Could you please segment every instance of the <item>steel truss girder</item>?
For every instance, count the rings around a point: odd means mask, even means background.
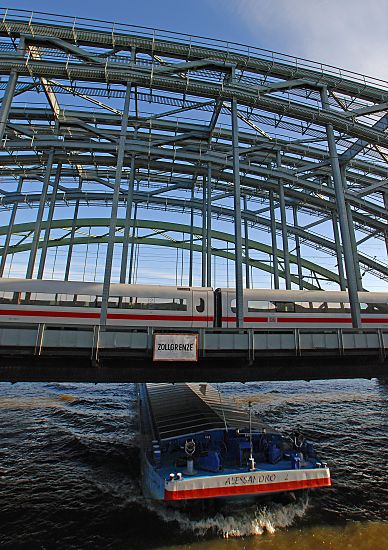
[[[287,233],[298,236],[303,242],[307,243],[311,246],[325,250],[334,255],[336,252],[336,246],[334,242],[310,231],[306,230],[299,226],[295,227],[291,225],[287,225]],[[72,201],[84,199],[85,203],[109,203],[112,198],[112,194],[102,193],[85,193],[78,191],[75,191],[66,193],[66,201]],[[388,266],[382,264],[364,254],[359,253],[359,261],[367,270],[372,270],[382,278],[388,277]],[[264,228],[270,231],[271,223],[268,218],[261,217],[253,213],[242,211],[242,219]],[[193,207],[199,214],[202,209],[202,204],[200,200],[191,201],[169,198],[168,203],[182,209]],[[151,203],[166,206],[166,199],[158,196],[145,199],[137,193],[134,193],[133,199],[134,203],[144,204],[148,201]],[[233,209],[224,207],[213,206],[212,207],[213,215],[220,216],[234,220],[234,213]],[[276,221],[276,229],[280,234],[281,230],[281,224]],[[24,203],[22,195],[19,202]],[[39,203],[39,195],[35,200]],[[49,194],[47,199],[50,200]],[[60,199],[59,195],[56,200]]]
[[[201,227],[191,227],[187,225],[161,221],[136,220],[136,227],[144,229],[151,229],[157,231],[184,233],[189,234],[202,235],[203,231]],[[338,283],[338,275],[323,267],[307,260],[301,259],[301,266],[321,276],[330,281]],[[189,249],[188,244],[182,241],[172,240],[167,241],[140,236],[136,239],[138,244],[151,244],[178,247]],[[109,227],[109,219],[99,218],[88,218],[86,219],[78,219],[75,223],[76,231],[81,228],[104,227]],[[233,245],[234,241],[233,235],[215,230],[210,230],[211,239],[227,242]],[[91,240],[95,244],[108,242],[106,235],[94,236],[90,237],[79,237],[74,240],[74,244],[84,244]],[[272,256],[272,248],[267,245],[248,239],[249,248]],[[15,224],[12,231],[14,235],[33,231],[35,225],[31,223]],[[63,220],[53,220],[50,225],[51,229],[71,229],[73,221],[67,219]],[[48,247],[68,246],[70,241],[66,237],[49,240]],[[9,254],[30,250],[30,243],[14,245],[10,247]],[[117,219],[115,243],[122,243],[123,239],[116,234],[124,229],[125,219]],[[261,269],[265,263],[244,256],[243,261],[248,263],[254,267],[260,266]],[[212,247],[211,254],[223,257],[234,258],[234,255],[223,254],[222,250]],[[291,253],[289,257],[293,264],[297,265],[299,259]],[[0,227],[0,236],[6,234],[8,227]],[[281,258],[285,257],[282,250],[278,250],[278,254]],[[46,229],[48,222],[42,222],[42,230]],[[201,252],[201,246],[197,245],[196,251]],[[307,283],[306,288],[317,288]],[[270,265],[265,271],[272,272]],[[132,219],[129,226],[134,227]],[[2,250],[0,247],[0,255]]]
[[[67,63],[62,66],[60,64],[34,60],[29,61],[28,65],[16,55],[10,56],[0,55],[0,74],[9,74],[12,70],[21,76],[29,76],[48,79],[55,78],[97,82],[106,82],[107,80],[113,84],[123,84],[128,81],[139,86],[148,87],[154,87],[158,89],[192,95],[197,97],[219,99],[230,101],[235,97],[239,104],[306,121],[322,126],[332,124],[334,129],[370,143],[388,147],[388,137],[384,133],[362,124],[353,121],[331,111],[316,109],[289,101],[263,95],[258,95],[257,90],[235,84],[215,84],[208,82],[204,83],[192,80],[184,81],[178,78],[155,74],[151,70],[135,71],[132,67],[110,68],[91,65],[84,65]],[[319,81],[314,85],[320,87]]]
[[[306,202],[320,211],[335,210],[334,193],[333,189],[310,180],[296,177],[291,173],[285,170],[270,169],[240,162],[241,170],[251,174],[251,176],[242,176],[242,184],[253,189],[277,190],[278,186],[277,180],[280,176],[287,185],[284,189],[286,196],[302,203]],[[206,167],[198,168],[194,163],[197,156],[186,151],[180,153],[170,149],[162,153],[159,149],[132,142],[127,147],[128,153],[149,153],[149,158],[137,157],[137,167],[165,171],[170,169],[168,163],[163,161],[151,161],[152,155],[156,158],[163,156],[176,160],[186,161],[191,158],[193,164],[186,164],[174,162],[174,173],[179,174],[193,175],[195,173],[206,175]],[[370,224],[376,229],[386,230],[384,220],[388,220],[388,214],[385,208],[368,201],[354,193],[347,191],[346,196],[348,203],[368,214],[376,217],[376,219],[370,218]],[[76,145],[69,143],[70,159],[74,165],[87,166],[96,162],[105,166],[115,166],[114,154],[115,150],[111,144],[107,143],[102,144],[102,149],[112,153],[112,157],[95,157],[91,158],[71,153]],[[229,162],[223,162],[222,170],[214,170],[215,176],[218,181],[233,183],[233,174],[229,171],[233,165]],[[214,167],[219,164],[219,157],[206,153],[202,158],[203,162],[211,162]],[[65,154],[57,154],[56,159],[63,164],[69,161],[69,156]],[[366,219],[360,212],[355,211],[355,219],[365,223]],[[4,158],[4,165],[19,159]],[[93,145],[85,144],[86,149],[93,150]],[[26,157],[20,157],[20,162],[26,162]],[[112,187],[112,183],[106,182],[107,187]],[[76,146],[83,146],[83,142],[78,142]],[[131,162],[128,156],[126,164]],[[50,140],[47,145],[53,146]],[[36,162],[36,157],[32,160]],[[16,176],[20,172],[15,172]],[[24,174],[28,177],[28,172]],[[122,193],[126,193],[123,188]]]
[[[128,30],[119,32],[113,23],[105,30],[94,28],[85,29],[77,20],[69,18],[69,25],[57,26],[55,20],[51,20],[48,25],[34,21],[32,13],[30,18],[27,13],[25,21],[13,20],[13,10],[3,10],[3,16],[0,26],[0,35],[6,37],[11,36],[15,38],[25,34],[51,37],[56,36],[70,43],[76,42],[79,46],[106,48],[124,51],[134,49],[139,52],[150,52],[152,57],[161,56],[189,61],[210,58],[235,65],[248,72],[266,75],[271,75],[283,79],[299,79],[318,80],[324,85],[344,94],[378,102],[386,101],[388,96],[388,89],[384,92],[365,81],[355,81],[345,76],[342,70],[338,74],[326,72],[322,65],[316,64],[318,70],[314,70],[306,66],[295,58],[290,58],[289,64],[276,58],[276,54],[266,52],[267,58],[259,54],[265,50],[246,48],[246,53],[231,50],[226,42],[218,41],[217,45],[209,43],[210,47],[206,47],[206,41],[202,40],[205,45],[193,44],[192,37],[180,35],[177,42],[175,33],[170,33],[172,39],[168,41],[168,33],[163,30],[163,40],[148,29],[138,29],[139,36],[136,35],[136,28],[128,26]],[[94,22],[88,21],[91,26]]]
[[[239,130],[239,141],[245,145],[265,147],[270,151],[280,148],[283,152],[293,155],[289,160],[298,163],[298,158],[309,158],[313,161],[323,161],[327,159],[327,152],[323,149],[310,144],[304,146],[300,143],[283,140],[277,138],[270,141],[254,134]],[[70,124],[81,126],[86,123],[90,129],[91,125],[109,126],[109,132],[105,128],[94,132],[100,132],[102,137],[107,135],[112,139],[118,139],[118,129],[113,131],[112,126],[120,126],[121,116],[104,113],[96,113],[90,114],[86,112],[66,109],[60,117],[60,123],[63,128]],[[168,132],[197,133],[202,135],[206,130],[206,126],[181,121],[177,122],[169,120],[153,120],[129,117],[129,124],[135,125],[139,129],[143,129],[149,132],[153,130]],[[46,122],[45,126],[37,127],[37,132],[47,131],[47,121],[52,117],[51,112],[45,109],[28,107],[22,109],[14,107],[11,111],[10,120],[29,120],[29,128],[34,127],[33,121]],[[386,175],[387,171],[385,166],[356,159],[349,162],[349,166],[355,169],[382,176]],[[217,129],[217,138],[231,142],[231,132],[226,128]],[[21,125],[23,132],[26,125]],[[143,136],[139,132],[139,140]],[[249,153],[248,149],[242,152]],[[301,166],[304,161],[300,161]]]

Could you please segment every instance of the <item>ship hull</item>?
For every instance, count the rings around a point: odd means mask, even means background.
[[[211,387],[191,384],[145,384],[139,386],[139,402],[141,435],[142,479],[143,493],[146,498],[170,502],[209,499],[251,498],[332,486],[330,471],[325,463],[318,460],[311,442],[295,439],[294,444],[252,417],[232,403],[221,400]]]

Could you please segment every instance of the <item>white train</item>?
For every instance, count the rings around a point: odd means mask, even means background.
[[[217,289],[197,287],[176,287],[168,286],[111,284],[107,324],[113,326],[206,327],[232,328],[236,326],[236,297],[233,289]],[[52,281],[0,278],[0,323],[44,323],[78,325],[95,325],[99,323],[102,288],[102,283]],[[352,326],[347,292],[257,289],[244,291],[244,328],[334,328]],[[388,292],[359,292],[363,327],[388,328]]]

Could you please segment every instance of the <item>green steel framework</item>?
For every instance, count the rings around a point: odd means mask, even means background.
[[[349,293],[354,328],[361,326],[357,291],[363,289],[362,270],[388,281],[388,266],[385,257],[371,257],[361,250],[365,242],[382,242],[381,250],[388,250],[388,83],[317,63],[243,45],[141,27],[0,8],[0,88],[3,92],[0,110],[0,210],[3,222],[0,226],[0,277],[6,273],[7,259],[15,253],[29,251],[25,277],[44,278],[48,248],[63,246],[68,250],[63,278],[69,279],[74,247],[89,241],[79,233],[82,228],[106,228],[104,233],[93,235],[93,243],[106,243],[101,323],[105,324],[114,250],[120,250],[120,282],[132,282],[135,244],[170,246],[189,251],[188,284],[192,285],[195,254],[201,254],[202,286],[213,285],[211,255],[234,260],[238,326],[242,321],[243,263],[247,288],[251,284],[249,266],[272,273],[274,288],[280,288],[282,278],[286,288],[316,288],[320,280],[334,282]],[[190,215],[190,223],[141,220],[140,209],[158,209]],[[307,246],[336,258],[337,273],[303,258]],[[102,217],[84,218],[78,214],[87,206],[105,210]],[[232,234],[214,229],[218,220],[234,222]],[[258,240],[257,230],[270,233],[270,246]],[[34,222],[24,222],[26,209],[34,209]],[[268,255],[269,263],[253,257],[254,250]],[[139,228],[152,231],[146,236],[135,234]],[[232,254],[217,242],[232,244]],[[178,233],[189,235],[187,240],[170,236]],[[195,217],[201,217],[201,227],[194,225]],[[62,206],[66,216],[57,219]]]

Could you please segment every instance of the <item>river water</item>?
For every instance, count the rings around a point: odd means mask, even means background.
[[[209,503],[195,509],[170,509],[165,504],[147,502],[141,495],[139,479],[140,472],[137,439],[137,418],[135,389],[133,384],[0,384],[0,546],[2,550],[67,549],[97,549],[234,550],[333,549],[388,550],[388,521],[387,498],[388,484],[387,443],[388,382],[380,380],[342,380],[340,381],[248,383],[218,384],[219,391],[234,396],[244,407],[250,400],[263,420],[281,431],[290,431],[298,425],[310,439],[316,441],[319,453],[331,468],[333,487],[302,495],[294,502],[260,502],[213,506]]]

